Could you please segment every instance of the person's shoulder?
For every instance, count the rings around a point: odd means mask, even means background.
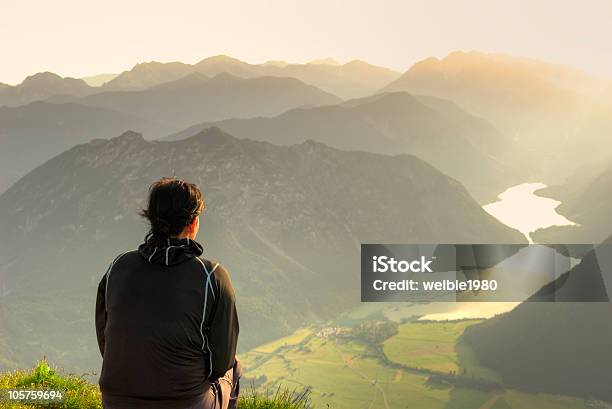
[[[215,280],[221,283],[231,283],[230,276],[228,270],[220,263],[216,261],[202,258],[203,257],[198,257],[206,267],[209,273],[214,276]]]
[[[110,269],[117,265],[121,263],[130,262],[128,261],[133,261],[137,258],[141,258],[140,254],[139,254],[138,250],[134,249],[136,250],[131,250],[120,253],[115,256],[110,265]]]
[[[103,276],[102,280],[106,280],[112,272],[125,265],[124,263],[129,262],[129,260],[134,260],[135,255],[136,256],[140,257],[137,250],[123,252],[117,255],[113,258]]]
[[[114,261],[115,263],[119,261],[120,260],[130,260],[136,258],[134,257],[142,258],[142,257],[137,249],[133,249],[133,250],[126,251],[121,253],[116,256]]]
[[[230,275],[228,271],[224,266],[219,263],[215,263],[216,267],[215,272],[215,278],[219,281],[226,283],[231,283]]]

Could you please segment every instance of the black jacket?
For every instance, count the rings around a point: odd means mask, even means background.
[[[113,261],[99,284],[96,305],[96,331],[103,362],[99,383],[103,398],[109,405],[122,408],[182,408],[193,404],[207,392],[211,382],[223,375],[234,363],[239,329],[234,290],[227,271],[220,265],[200,258],[202,247],[197,242],[187,239],[170,239],[156,245],[148,243],[142,244],[138,250],[122,254]]]

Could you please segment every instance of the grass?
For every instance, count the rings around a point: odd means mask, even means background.
[[[473,325],[480,321],[462,321],[456,322],[422,323],[416,322],[400,325],[398,334],[385,341],[383,345],[384,352],[391,361],[415,368],[423,368],[433,371],[447,373],[452,371],[458,373],[462,369],[456,348],[457,340],[468,326]]]
[[[248,395],[239,400],[239,409],[310,409],[312,408],[309,396],[309,391],[305,389],[301,391],[284,389],[277,388],[274,394],[264,393],[253,391]]]
[[[488,391],[429,382],[427,373],[387,366],[371,347],[356,340],[317,337],[311,334],[302,338],[303,331],[298,331],[287,340],[283,339],[276,342],[277,348],[271,352],[246,354],[254,357],[246,367],[245,375],[251,379],[265,374],[267,381],[258,390],[250,391],[240,397],[238,409],[308,409],[312,408],[353,409],[395,409],[408,408],[431,409],[585,409],[585,400],[570,397],[527,393],[515,390]],[[51,367],[43,360],[34,369],[0,374],[0,388],[36,387],[65,389],[67,398],[62,405],[12,405],[0,403],[0,408],[83,408],[101,408],[99,388],[76,375],[63,374]],[[476,321],[458,323],[411,323],[400,325],[400,332],[385,342],[391,342],[392,348],[414,352],[428,343],[442,346],[457,343],[464,326]],[[475,359],[468,352],[461,350],[461,344],[456,344],[454,349],[446,348],[450,355],[444,359],[436,354],[423,360],[423,364],[437,366],[441,363],[452,362],[460,368],[464,365],[476,367]]]
[[[266,387],[273,388],[283,385],[296,388],[312,388],[311,398],[315,407],[322,408],[347,409],[372,407],[385,409],[387,405],[392,408],[414,407],[423,409],[436,408],[442,409],[449,398],[449,390],[431,389],[426,384],[427,376],[401,371],[399,377],[396,370],[384,367],[373,357],[368,357],[365,346],[352,342],[339,342],[314,338],[307,343],[310,353],[299,349],[283,352],[275,356],[253,371],[246,374],[254,377],[265,374],[271,381]]]
[[[414,322],[401,325],[398,329],[398,334],[385,341],[383,345],[383,351],[390,360],[412,368],[423,368],[434,372],[447,373],[452,372],[456,374],[498,382],[502,381],[500,376],[495,372],[480,365],[476,359],[472,349],[467,345],[459,341],[466,328],[482,321],[480,320],[465,320],[452,322]]]
[[[62,403],[48,404],[44,405],[26,404],[12,404],[5,402],[0,402],[0,408],[32,408],[41,407],[63,409],[96,409],[101,408],[100,395],[98,387],[88,382],[82,377],[70,374],[61,374],[55,369],[49,366],[44,358],[34,368],[29,371],[16,371],[0,374],[0,389],[29,388],[60,389],[65,391],[65,398]]]
[[[308,336],[313,332],[308,328],[300,328],[290,335],[286,337],[280,339],[260,346],[253,349],[255,352],[264,353],[271,353],[281,347],[285,346],[289,346],[296,345],[300,343]]]
[[[60,389],[65,391],[64,401],[60,403],[10,403],[0,398],[0,409],[14,408],[19,409],[35,409],[39,408],[54,409],[102,409],[99,387],[86,381],[83,376],[60,373],[57,369],[50,367],[44,358],[35,367],[28,371],[16,371],[0,373],[0,389]],[[238,409],[310,409],[311,405],[308,390],[303,388],[289,390],[285,388],[277,388],[273,394],[254,391],[239,399]]]
[[[532,394],[514,390],[489,391],[449,385],[438,385],[428,382],[428,373],[386,366],[368,346],[356,341],[334,338],[323,339],[313,336],[301,343],[288,348],[283,340],[278,341],[277,345],[285,345],[272,352],[261,354],[254,359],[251,351],[251,368],[247,364],[245,375],[253,378],[264,375],[268,378],[261,390],[285,387],[310,390],[310,398],[314,408],[351,409],[394,409],[401,408],[438,409],[522,409],[527,408],[550,409],[576,409],[585,408],[585,401],[581,399],[543,394]],[[423,361],[424,365],[433,363],[434,367],[451,361],[458,369],[467,364],[470,376],[486,375],[475,371],[477,363],[468,351],[461,351],[461,344],[456,345],[464,327],[478,321],[470,321],[462,323],[419,323],[404,334],[410,336],[397,338],[395,346],[400,352],[405,341],[407,350],[415,351],[432,340],[434,344],[456,346],[456,348],[446,348],[449,353],[447,357],[429,356]],[[441,366],[445,371],[450,367]]]

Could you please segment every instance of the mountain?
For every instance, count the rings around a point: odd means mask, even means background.
[[[612,305],[608,302],[578,302],[588,300],[608,300],[612,283],[612,242],[609,238],[606,242],[583,258],[580,264],[534,295],[531,302],[524,302],[510,312],[501,315],[466,330],[464,339],[471,345],[478,361],[500,373],[507,384],[531,391],[573,395],[608,401],[612,401],[612,373],[612,353],[609,348],[612,343]],[[533,300],[543,299],[551,288],[558,289],[554,302],[536,302]]]
[[[489,119],[504,129],[513,130],[512,134],[519,134],[524,122],[528,122],[536,115],[575,111],[578,105],[577,94],[595,93],[601,85],[601,81],[580,72],[563,67],[527,59],[495,54],[486,54],[478,52],[454,52],[441,60],[432,57],[419,62],[414,65],[398,79],[383,88],[383,91],[405,91],[451,99],[469,111]]]
[[[104,85],[104,90],[109,91],[119,91],[142,90],[165,83],[175,81],[190,74],[199,73],[209,77],[213,77],[223,73],[230,74],[242,78],[253,78],[261,75],[253,70],[249,69],[250,64],[225,56],[216,56],[205,59],[194,65],[178,62],[163,63],[155,61],[137,64],[130,70],[122,72],[116,78]]]
[[[598,243],[605,239],[612,230],[612,223],[609,216],[612,211],[612,156],[605,160],[595,161],[587,166],[583,166],[562,184],[548,188],[542,191],[542,195],[556,199],[562,202],[556,210],[570,220],[575,222],[579,226],[552,227],[536,231],[533,236],[535,240],[548,243]]]
[[[492,201],[498,193],[514,183],[521,181],[532,166],[526,153],[487,122],[463,111],[451,102],[431,97],[416,97],[404,92],[384,94],[348,101],[340,105],[295,109],[272,118],[233,119],[198,124],[167,138],[173,140],[184,138],[210,126],[217,126],[236,136],[286,145],[313,139],[340,149],[364,151],[387,154],[410,153],[428,162],[445,173],[459,180],[480,202]]]
[[[339,98],[292,78],[262,77],[243,79],[223,73],[211,79],[199,73],[192,73],[179,79],[142,91],[98,92],[81,98],[67,93],[48,97],[46,101],[18,107],[0,107],[0,156],[1,162],[0,193],[19,177],[50,158],[75,144],[110,135],[119,134],[129,128],[143,133],[150,139],[157,138],[203,120],[216,120],[231,117],[245,117],[265,115],[275,115],[295,107],[335,103],[340,102]],[[44,77],[56,78],[52,76],[41,75],[27,80],[17,88],[23,91],[29,89],[52,89],[43,87]],[[86,89],[100,89],[85,85]],[[35,145],[43,149],[32,149]],[[60,88],[54,87],[58,93]]]
[[[26,104],[31,102],[43,100],[55,95],[83,96],[92,93],[94,89],[81,79],[69,78],[70,77],[63,78],[56,74],[49,72],[43,72],[27,77],[21,84],[14,86],[8,86],[0,87],[0,107],[5,106],[17,106]]]
[[[310,64],[326,65],[335,66],[340,66],[341,64],[337,61],[330,57],[326,57],[328,58],[320,59],[316,59],[309,62],[307,63]]]
[[[98,87],[112,80],[118,76],[120,74],[112,73],[102,73],[104,74],[99,74],[80,78],[84,81],[90,86],[94,87]]]
[[[136,64],[132,69],[121,73],[114,78],[102,85],[104,91],[120,91],[143,90],[150,87],[179,79],[193,72],[192,67],[188,64],[177,62],[162,63],[154,62],[142,63]]]
[[[203,120],[208,121],[237,117],[271,116],[299,106],[323,105],[337,103],[341,99],[319,89],[292,78],[262,77],[243,79],[224,73],[211,78],[199,73],[193,73],[174,81],[169,82],[141,91],[125,91],[103,92],[91,95],[84,98],[72,98],[66,100],[86,105],[115,110],[165,124],[176,129],[180,129]],[[54,101],[67,101],[55,99]]]
[[[388,156],[369,153],[340,151],[312,141],[285,147],[233,137],[216,128],[212,128],[180,141],[147,141],[133,131],[109,140],[97,140],[71,148],[25,176],[0,196],[0,228],[3,232],[0,250],[0,316],[8,331],[3,334],[8,349],[0,352],[5,362],[26,363],[45,354],[50,359],[62,358],[64,366],[91,369],[97,366],[97,352],[91,325],[91,311],[96,285],[111,260],[121,252],[137,247],[147,230],[136,211],[145,204],[148,185],[160,176],[177,175],[199,184],[207,201],[207,209],[201,221],[200,239],[204,244],[205,256],[222,262],[230,271],[237,290],[241,319],[242,349],[285,334],[308,320],[326,319],[359,302],[360,243],[474,243],[524,243],[522,234],[505,226],[484,211],[458,182],[411,155]]]
[[[612,129],[609,113],[610,105],[600,101],[602,86],[610,82],[572,69],[533,60],[496,54],[453,52],[443,59],[429,58],[414,65],[398,79],[382,89],[382,92],[405,91],[416,94],[429,95],[452,100],[465,110],[488,120],[500,130],[513,138],[525,148],[538,152],[539,160],[549,170],[546,176],[559,181],[572,172],[573,166],[587,163],[590,158],[586,155],[576,155],[587,146],[607,144],[609,133]]]
[[[398,77],[399,73],[389,69],[372,65],[364,61],[358,60],[353,60],[342,65],[326,64],[291,64],[280,69],[269,69],[268,75],[287,76],[294,77],[346,99],[363,97],[371,94]]]
[[[287,66],[289,63],[285,61],[279,60],[269,60],[261,64],[263,66],[272,66],[280,68]]]
[[[219,55],[206,58],[193,65],[194,71],[209,76],[215,76],[224,73],[230,74],[242,78],[252,78],[263,75],[267,75],[267,73],[261,72],[258,70],[256,66],[225,55]]]
[[[295,78],[345,99],[365,96],[372,93],[399,77],[399,73],[389,69],[372,65],[363,61],[355,60],[342,65],[325,60],[320,63],[316,61],[306,64],[291,64],[281,61],[269,61],[262,64],[250,64],[225,55],[220,55],[206,58],[192,65],[177,62],[169,63],[150,62],[138,64],[130,70],[122,73],[116,78],[104,85],[105,90],[141,90],[167,82],[173,81],[194,72],[198,72],[207,76],[212,77],[222,73],[227,73],[242,78],[252,78],[262,76],[287,77]]]
[[[75,145],[112,134],[118,134],[127,129],[134,129],[149,135],[167,128],[157,123],[114,111],[75,104],[54,104],[42,102],[36,102],[18,107],[0,107],[0,194],[20,177],[54,156]]]

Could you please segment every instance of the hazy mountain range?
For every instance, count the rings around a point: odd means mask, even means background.
[[[540,123],[556,118],[558,114],[575,112],[580,105],[580,96],[597,95],[602,92],[602,84],[610,85],[610,81],[596,78],[575,70],[538,61],[497,54],[488,54],[476,52],[453,52],[443,59],[431,58],[418,62],[400,77],[385,87],[383,91],[406,91],[419,94],[436,96],[452,100],[468,111],[491,120],[502,129],[519,138],[524,138],[523,132],[535,132],[528,130],[534,120]]]
[[[211,78],[199,73],[192,73],[182,78],[140,91],[119,91],[98,93],[81,98],[71,97],[56,97],[51,102],[69,102],[115,110],[171,126],[178,130],[203,120],[216,120],[237,117],[271,116],[298,106],[324,105],[341,102],[340,98],[293,78],[285,77],[260,77],[243,79],[224,72]]]
[[[310,138],[340,149],[390,154],[409,153],[423,159],[445,173],[461,181],[476,198],[485,202],[491,201],[506,187],[525,179],[533,167],[529,155],[512,140],[499,132],[486,121],[465,112],[449,101],[431,97],[416,97],[404,92],[398,92],[351,100],[339,105],[295,109],[272,118],[230,119],[222,121],[197,124],[166,139],[173,140],[184,138],[210,126],[217,126],[238,137],[262,140],[282,145],[300,143]]]
[[[43,102],[36,102],[17,107],[0,107],[0,194],[20,177],[54,156],[78,144],[98,138],[105,138],[109,135],[119,134],[128,129],[136,129],[146,134],[154,134],[172,129],[159,123],[108,109],[75,104],[54,104]]]
[[[5,105],[14,106],[45,99],[54,95],[82,96],[87,94],[111,91],[131,91],[147,89],[168,82],[174,81],[193,73],[200,73],[208,77],[213,77],[224,72],[243,79],[265,76],[294,78],[344,98],[362,97],[373,93],[399,77],[400,73],[387,68],[375,66],[360,60],[354,60],[344,64],[340,64],[330,59],[319,60],[304,64],[292,64],[282,61],[271,61],[261,64],[250,64],[228,56],[220,55],[206,58],[193,65],[180,62],[163,63],[154,61],[136,64],[133,68],[118,74],[102,74],[85,77],[81,79],[64,78],[52,73],[39,73],[25,79],[21,84],[14,86],[0,83],[0,106]]]
[[[58,95],[83,96],[95,92],[96,88],[90,87],[83,79],[67,78],[63,78],[56,74],[48,72],[41,72],[27,77],[23,82],[16,86],[12,86],[5,84],[0,85],[0,107],[5,106],[17,106],[27,104],[36,101],[45,100],[53,96]]]
[[[242,79],[226,74],[220,74],[213,78],[207,78],[203,74],[193,73],[181,79],[142,91],[108,92],[94,94],[81,98],[64,94],[46,98],[46,102],[38,102],[16,107],[0,107],[0,141],[2,145],[0,152],[0,193],[21,176],[54,156],[78,143],[86,142],[92,139],[119,134],[128,129],[137,130],[150,139],[166,135],[203,120],[215,120],[233,117],[246,117],[264,115],[275,115],[295,107],[335,103],[340,102],[339,98],[292,78],[263,77],[248,79]],[[84,89],[93,89],[85,84]]]
[[[207,210],[202,220],[201,238],[206,256],[223,262],[231,272],[239,295],[244,348],[281,335],[304,322],[329,317],[359,302],[358,279],[360,242],[459,242],[523,243],[524,237],[487,214],[459,183],[412,155],[389,156],[337,150],[313,141],[289,146],[280,146],[233,137],[214,127],[189,138],[172,142],[147,142],[138,134],[128,132],[120,137],[76,146],[34,170],[0,196],[0,228],[3,232],[0,249],[1,309],[7,347],[1,351],[5,364],[29,362],[44,353],[70,367],[93,367],[97,358],[90,317],[95,287],[110,260],[120,252],[137,247],[146,229],[135,213],[144,203],[148,185],[159,176],[175,175],[199,183],[207,200]],[[70,309],[69,319],[59,314]]]
[[[224,72],[242,78],[252,78],[262,76],[289,77],[295,78],[343,98],[354,98],[369,95],[386,85],[400,76],[398,72],[382,67],[375,66],[359,60],[354,60],[342,65],[337,63],[330,59],[317,61],[305,64],[292,64],[281,61],[273,61],[261,64],[250,64],[228,56],[221,55],[206,58],[193,65],[177,62],[165,63],[153,62],[136,64],[130,71],[125,71],[102,86],[103,90],[140,90],[181,78],[191,73],[196,72],[211,77]]]
[[[608,150],[590,148],[607,144],[612,125],[611,80],[593,77],[575,70],[538,61],[495,54],[455,52],[442,59],[430,58],[417,63],[402,75],[393,71],[358,61],[353,61],[343,65],[329,59],[303,64],[291,64],[281,61],[271,61],[261,64],[251,64],[226,56],[209,57],[195,64],[153,62],[138,64],[99,87],[91,87],[84,81],[44,73],[33,75],[17,86],[0,86],[0,105],[16,106],[39,100],[76,103],[116,110],[158,123],[161,129],[168,127],[178,130],[203,121],[262,116],[273,116],[297,107],[338,103],[340,97],[365,97],[377,91],[406,91],[414,95],[434,96],[454,102],[464,111],[488,121],[501,133],[539,158],[531,163],[539,168],[534,177],[548,183],[559,183],[583,164],[606,157]],[[350,92],[342,91],[351,84],[359,85]],[[145,134],[145,138],[153,138],[164,133]],[[100,78],[110,78],[113,74],[102,74]],[[514,160],[521,161],[524,155],[517,155]]]
[[[415,94],[435,96],[453,101],[469,112],[488,120],[502,132],[514,139],[524,147],[536,153],[543,169],[542,177],[559,182],[573,171],[575,166],[590,160],[601,152],[591,147],[609,144],[609,135],[612,130],[612,100],[605,90],[610,88],[612,82],[608,79],[597,78],[562,66],[544,63],[539,61],[496,54],[453,52],[443,59],[431,58],[419,62],[413,66],[397,80],[384,87],[383,91],[407,91]]]

